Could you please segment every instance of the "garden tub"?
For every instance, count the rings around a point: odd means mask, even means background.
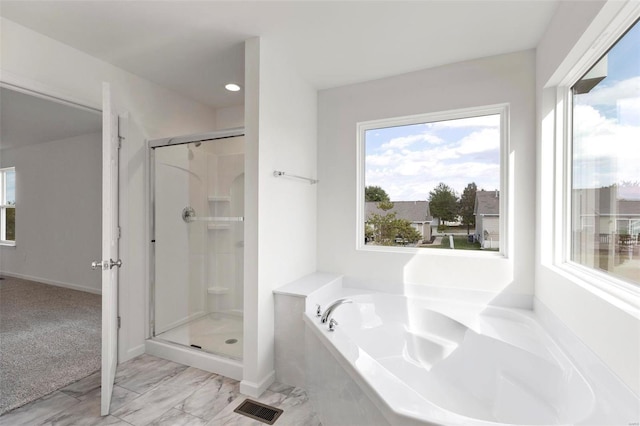
[[[403,296],[369,292],[358,295],[356,290],[343,289],[339,297],[347,297],[353,302],[336,307],[331,317],[339,323],[332,332],[310,310],[305,314],[307,378],[311,400],[325,425],[421,425],[436,424],[483,425],[516,424],[530,425],[587,424],[613,424],[617,415],[624,424],[635,421],[632,410],[625,414],[614,408],[606,401],[598,401],[592,385],[541,326],[532,311],[433,300],[411,299]]]

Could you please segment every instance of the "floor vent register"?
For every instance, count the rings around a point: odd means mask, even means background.
[[[248,399],[247,399],[239,405],[234,411],[235,412],[241,414],[272,426],[282,413],[283,410]]]

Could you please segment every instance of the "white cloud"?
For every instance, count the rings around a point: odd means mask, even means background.
[[[481,128],[452,143],[421,145],[420,149],[412,150],[399,147],[422,140],[422,135],[399,138],[381,146],[389,148],[385,152],[366,155],[366,185],[375,185],[383,187],[393,200],[426,200],[429,192],[440,182],[444,182],[460,193],[468,183],[474,181],[481,188],[491,190],[499,187],[500,166],[497,159],[493,162],[475,159],[475,154],[499,150],[500,144],[500,131],[495,125],[491,128]],[[390,148],[392,144],[396,149]]]
[[[574,174],[574,187],[595,187],[606,186],[624,181],[637,181],[640,176],[640,121],[634,121],[632,125],[605,118],[594,107],[586,105],[577,105],[574,110],[574,121],[576,130],[574,144],[574,159],[576,160]]]
[[[421,134],[411,135],[403,137],[394,138],[387,142],[381,145],[380,149],[403,149],[408,147],[416,143],[421,142],[426,142],[429,144],[439,144],[443,142],[442,139],[434,135],[427,133],[423,133]]]
[[[640,92],[637,97],[633,98],[620,99],[617,105],[617,110],[618,120],[619,124],[624,125],[628,125],[632,126],[640,124]]]
[[[500,145],[500,134],[498,128],[489,128],[474,132],[462,139],[459,143],[460,144],[456,151],[461,154],[467,154],[478,153],[492,150],[499,149]]]

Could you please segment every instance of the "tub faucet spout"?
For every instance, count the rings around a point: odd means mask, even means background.
[[[331,316],[334,310],[339,306],[343,304],[349,303],[353,303],[352,299],[348,299],[344,298],[346,299],[339,299],[334,302],[326,309],[321,318],[321,323],[327,323],[331,318]]]

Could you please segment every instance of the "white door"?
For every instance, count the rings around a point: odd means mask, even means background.
[[[109,84],[103,82],[103,137],[102,204],[102,261],[93,262],[94,269],[101,269],[102,277],[102,352],[101,387],[101,415],[108,415],[111,399],[117,364],[118,306],[118,272],[121,262],[118,257],[118,117],[113,106]]]

